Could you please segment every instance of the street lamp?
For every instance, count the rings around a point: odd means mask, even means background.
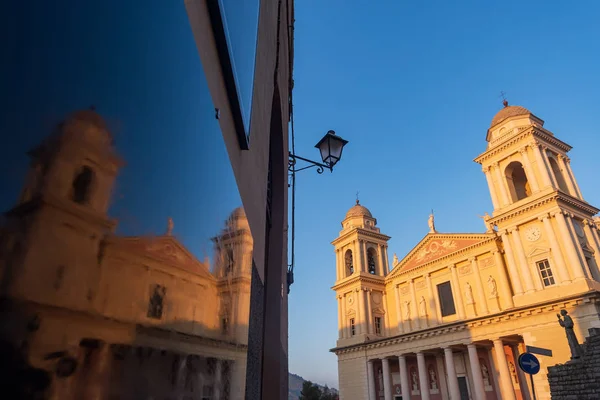
[[[295,255],[294,251],[295,243],[295,176],[296,172],[315,167],[318,174],[322,174],[326,168],[333,172],[333,168],[341,159],[344,146],[349,142],[336,135],[335,131],[329,130],[325,135],[315,146],[320,152],[322,163],[310,160],[293,154],[294,148],[294,144],[292,139],[292,152],[289,153],[288,165],[288,169],[290,180],[289,186],[292,190],[291,213],[292,216],[291,221],[291,262],[288,266],[287,278],[288,294],[291,286],[294,280],[293,275]],[[295,168],[299,159],[310,165],[300,168]]]

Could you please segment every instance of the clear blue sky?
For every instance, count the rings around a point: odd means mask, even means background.
[[[318,159],[314,144],[329,128],[351,141],[333,175],[306,171],[298,175],[296,273],[290,300],[290,371],[312,380],[337,387],[337,361],[329,351],[337,339],[337,305],[330,287],[335,281],[335,259],[330,241],[336,237],[346,211],[354,204],[355,191],[378,219],[382,232],[392,236],[389,251],[402,257],[426,232],[429,209],[435,208],[437,228],[443,232],[481,232],[484,226],[478,216],[492,208],[481,168],[471,160],[485,149],[485,133],[491,118],[501,108],[500,90],[506,91],[509,102],[530,108],[559,137],[574,146],[571,163],[588,202],[600,206],[600,191],[593,173],[598,170],[597,149],[600,76],[600,4],[593,0],[573,2],[521,1],[432,1],[428,2],[309,0],[296,2],[295,115],[298,154]],[[208,237],[216,233],[229,212],[240,203],[182,1],[85,2],[69,0],[59,6],[46,2],[4,4],[2,54],[11,54],[15,63],[0,63],[0,188],[0,208],[5,209],[13,203],[28,163],[22,152],[39,141],[66,112],[94,104],[116,130],[117,148],[128,162],[119,179],[112,214],[120,219],[120,232],[130,234],[163,233],[168,215],[174,217],[176,235],[199,256],[209,251]]]
[[[471,160],[485,150],[485,135],[492,117],[501,107],[500,91],[506,91],[509,103],[524,106],[546,121],[545,126],[572,146],[572,166],[587,201],[600,207],[600,190],[597,183],[600,94],[600,3],[593,1],[561,2],[545,1],[386,1],[310,0],[296,2],[295,119],[298,154],[317,156],[311,146],[330,128],[350,142],[335,173],[318,176],[313,172],[302,172],[297,179],[297,221],[296,274],[290,301],[290,369],[308,379],[337,384],[337,359],[327,352],[337,340],[337,304],[331,287],[335,279],[335,260],[331,240],[337,237],[346,211],[353,205],[356,191],[360,191],[360,200],[377,218],[382,232],[391,236],[388,253],[403,257],[426,233],[429,210],[435,209],[436,227],[442,232],[481,232],[485,229],[479,216],[492,208],[482,168]]]

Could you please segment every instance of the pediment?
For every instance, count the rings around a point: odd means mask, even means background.
[[[548,248],[544,248],[536,247],[527,255],[531,258],[546,254],[550,251],[549,250]]]
[[[121,251],[134,255],[151,258],[159,262],[163,262],[170,266],[175,266],[197,275],[211,279],[215,279],[209,270],[209,265],[198,260],[173,236],[159,236],[157,237],[123,237],[115,239],[115,244],[119,247]]]
[[[401,260],[394,267],[390,275],[394,276],[435,260],[469,247],[478,243],[494,237],[494,234],[428,234]]]

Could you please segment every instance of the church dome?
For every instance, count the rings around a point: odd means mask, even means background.
[[[244,208],[240,206],[235,209],[234,210],[230,215],[230,217],[231,219],[246,218],[246,216]]]
[[[104,119],[95,111],[90,109],[91,110],[80,110],[75,112],[69,116],[68,121],[75,121],[80,122],[87,123],[94,126],[99,129],[103,130],[107,130],[107,125]]]
[[[359,203],[358,199],[355,205],[351,208],[349,210],[346,215],[346,218],[361,216],[365,216],[369,218],[373,218],[371,212],[365,207],[359,204]]]
[[[249,228],[248,220],[243,207],[239,207],[234,209],[227,220],[226,224],[229,228],[238,229]]]
[[[497,113],[493,118],[491,122],[490,127],[491,128],[496,125],[511,117],[532,114],[529,110],[521,106],[509,106],[507,105]]]

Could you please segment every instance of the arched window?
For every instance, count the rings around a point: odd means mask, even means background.
[[[93,171],[88,167],[84,166],[75,177],[72,184],[72,199],[75,203],[84,204],[88,202],[94,175]]]
[[[557,162],[554,157],[549,157],[549,160],[551,168],[555,178],[558,185],[559,190],[560,190],[565,193],[569,193],[567,185],[561,170]]]
[[[351,250],[347,250],[345,254],[345,262],[346,276],[348,276],[354,273],[354,268],[352,251]]]
[[[505,175],[507,180],[508,186],[510,193],[513,202],[523,199],[531,195],[531,191],[529,183],[526,175],[522,165],[520,162],[514,161],[507,166],[505,170]]]
[[[368,272],[371,274],[376,274],[376,258],[375,251],[372,247],[367,250],[367,256]]]
[[[226,275],[230,275],[233,271],[234,265],[234,253],[232,248],[227,246],[226,251]]]

